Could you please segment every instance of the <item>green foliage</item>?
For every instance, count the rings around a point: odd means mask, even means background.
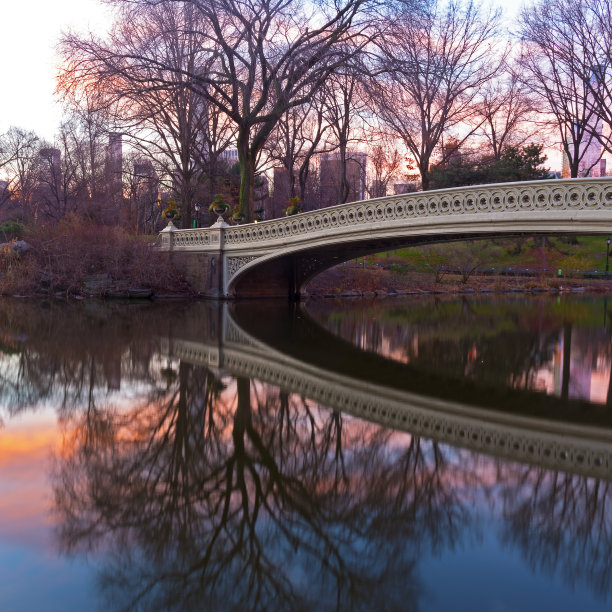
[[[547,158],[542,153],[543,145],[530,144],[522,147],[510,146],[506,147],[501,158],[497,160],[488,157],[472,158],[468,159],[463,156],[449,163],[447,167],[436,166],[431,170],[431,188],[444,188],[480,184],[547,179],[550,171],[542,166]]]
[[[25,228],[22,224],[16,221],[6,221],[0,225],[0,241],[6,242],[15,239],[22,239],[25,229]]]

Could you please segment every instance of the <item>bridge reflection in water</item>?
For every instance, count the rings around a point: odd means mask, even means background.
[[[416,369],[361,350],[327,332],[309,318],[305,311],[270,303],[265,305],[239,304],[221,307],[219,324],[205,341],[173,339],[164,344],[162,351],[187,363],[216,368],[237,377],[254,378],[316,401],[330,408],[351,414],[385,426],[483,452],[558,469],[606,477],[612,474],[612,415],[610,410],[543,394],[504,388],[489,388],[449,378],[444,371],[427,375]]]
[[[65,438],[53,475],[58,544],[71,555],[98,550],[102,593],[113,606],[149,609],[191,609],[205,604],[212,609],[436,609],[428,594],[438,580],[421,572],[422,562],[432,555],[446,556],[481,539],[498,541],[507,554],[517,550],[532,571],[558,577],[546,600],[563,603],[585,588],[603,608],[612,590],[610,419],[608,407],[518,389],[483,386],[475,380],[461,380],[359,350],[326,330],[301,309],[250,303],[215,308],[205,304],[167,308],[146,324],[160,333],[161,345],[126,336],[121,367],[139,381],[161,374],[144,400],[108,405],[94,389],[101,381],[93,377],[110,348],[116,317],[101,322],[94,350],[46,359],[41,347],[31,365],[46,364],[69,389],[91,389],[81,410],[64,409]],[[499,598],[530,597],[514,586]],[[477,599],[481,575],[473,577],[473,597]],[[506,576],[495,588],[514,583],[514,576]],[[138,313],[138,325],[145,325],[149,313]]]

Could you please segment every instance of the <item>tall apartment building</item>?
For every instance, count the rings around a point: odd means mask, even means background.
[[[273,189],[272,196],[270,200],[270,213],[269,218],[277,218],[282,216],[282,211],[287,207],[287,203],[290,196],[290,178],[289,171],[284,167],[275,167],[273,170]]]
[[[122,173],[123,160],[122,151],[122,133],[109,133],[109,140],[106,151],[106,163],[105,167],[106,181],[106,195],[109,203],[119,204],[123,194]]]
[[[339,203],[342,168],[340,153],[332,153],[322,154],[319,159],[319,168],[321,203],[321,207],[333,206]],[[367,154],[356,152],[346,154],[346,176],[349,186],[348,203],[365,199],[366,193],[366,174]]]
[[[220,153],[219,158],[224,161],[230,166],[232,166],[239,161],[238,153],[237,149],[226,149]]]

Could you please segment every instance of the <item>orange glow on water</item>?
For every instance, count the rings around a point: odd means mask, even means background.
[[[32,418],[23,423],[18,419],[14,425],[9,421],[0,432],[0,539],[11,542],[34,546],[44,545],[48,538],[45,526],[51,523],[50,509],[52,501],[49,494],[48,477],[52,453],[59,441],[59,433],[55,424],[44,420],[38,423]]]

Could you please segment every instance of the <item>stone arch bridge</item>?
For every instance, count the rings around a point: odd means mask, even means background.
[[[318,273],[337,264],[368,254],[419,244],[520,234],[538,235],[553,234],[612,234],[612,177],[537,181],[465,187],[400,195],[344,204],[274,220],[244,225],[178,230],[171,225],[161,232],[161,249],[173,252],[177,263],[183,267],[190,283],[201,295],[212,298],[299,297],[300,288]]]

